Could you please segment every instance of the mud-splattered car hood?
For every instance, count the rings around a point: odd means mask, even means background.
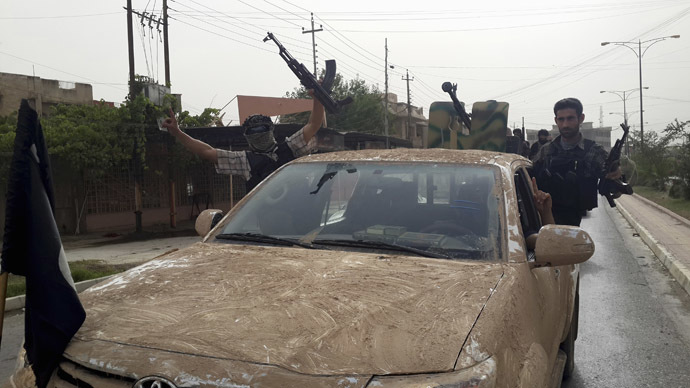
[[[275,366],[288,371],[311,375],[388,374],[452,370],[467,336],[503,272],[502,264],[465,262],[415,257],[293,248],[200,243],[135,268],[81,294],[82,301],[87,310],[87,319],[66,351],[68,357],[98,365],[113,359],[108,353],[112,348],[125,346],[140,349],[160,350],[180,357],[185,355]],[[130,362],[154,367],[155,359],[143,356]],[[89,343],[109,343],[114,345],[88,347]]]

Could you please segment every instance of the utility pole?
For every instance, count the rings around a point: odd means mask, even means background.
[[[132,13],[132,0],[127,0],[127,21],[128,41],[129,63],[129,92],[130,100],[134,100],[134,86],[135,70],[134,59],[133,36]]]
[[[385,69],[384,67],[385,75],[385,82],[384,105],[384,126],[386,141],[386,149],[389,149],[388,128],[388,57],[387,38],[385,38]]]
[[[412,78],[409,77],[409,71],[410,70],[406,69],[406,77],[402,78],[402,80],[405,80],[407,84],[407,110],[408,116],[407,133],[407,137],[408,141],[410,139],[411,121],[411,101],[410,86],[409,82],[414,80],[414,77]]]
[[[163,0],[163,22],[164,46],[165,80],[165,87],[171,87],[170,73],[169,52],[168,29],[168,17],[167,10],[168,12],[167,0]]]
[[[134,194],[135,232],[142,232],[142,207],[143,209],[140,169],[141,171],[140,158],[137,152],[138,148],[138,140],[135,140],[135,144],[133,152],[134,172]],[[135,98],[135,78],[134,55],[133,41],[132,6],[132,0],[127,0],[127,20],[128,40],[129,62],[129,97],[132,102]]]
[[[313,13],[312,11],[311,16],[311,30],[305,30],[303,26],[302,28],[302,32],[303,34],[307,33],[311,33],[312,35],[313,56],[314,76],[318,78],[317,69],[316,52],[315,33],[318,32],[323,31],[322,25],[318,25],[321,27],[319,29],[315,29]]]

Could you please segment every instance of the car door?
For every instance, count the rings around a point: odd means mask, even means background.
[[[540,323],[549,322],[536,329],[545,334],[541,337],[545,343],[541,344],[551,360],[555,359],[562,336],[566,318],[567,304],[565,299],[567,287],[571,278],[570,269],[563,267],[542,267],[531,269],[531,280],[537,292],[538,303],[541,314]],[[542,225],[539,215],[534,202],[531,178],[523,166],[516,170],[514,175],[522,230],[525,237],[538,232]],[[527,250],[527,264],[535,259],[535,250]]]

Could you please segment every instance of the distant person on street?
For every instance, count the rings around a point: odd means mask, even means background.
[[[274,135],[274,125],[270,117],[261,115],[253,115],[248,117],[243,124],[244,134],[251,151],[232,151],[217,149],[203,142],[193,138],[181,131],[171,109],[169,117],[162,124],[184,147],[200,157],[213,162],[217,173],[231,175],[239,175],[245,178],[248,192],[279,167],[294,159],[309,154],[316,146],[315,135],[322,125],[325,118],[325,109],[317,99],[313,97],[313,107],[308,123],[295,133],[280,143],[276,142]]]
[[[530,148],[529,143],[524,139],[523,134],[521,129],[517,128],[516,127],[513,131],[513,135],[519,138],[520,142],[520,144],[518,148],[518,152],[521,156],[528,157]]]
[[[549,131],[545,129],[538,130],[538,141],[531,145],[529,156],[529,159],[533,161],[537,154],[540,148],[549,141],[550,136]]]
[[[583,210],[590,210],[596,207],[598,199],[597,192],[598,183],[600,179],[618,179],[622,174],[619,168],[613,172],[606,174],[604,168],[608,154],[602,147],[591,140],[584,138],[580,131],[580,125],[584,122],[583,105],[577,98],[566,98],[557,102],[554,107],[555,121],[559,129],[560,135],[553,140],[541,146],[534,160],[533,174],[540,189],[550,194],[553,202],[552,209],[554,219],[556,224],[580,226]]]

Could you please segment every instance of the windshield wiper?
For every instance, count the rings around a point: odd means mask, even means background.
[[[362,247],[398,251],[403,252],[414,253],[424,257],[453,259],[448,255],[436,252],[428,251],[422,249],[380,241],[356,240],[340,240],[318,239],[313,241],[314,244],[343,246],[352,247]]]
[[[311,244],[299,242],[299,241],[290,239],[271,236],[258,233],[251,233],[226,233],[217,235],[216,238],[221,239],[241,241],[247,241],[258,242],[273,243],[278,245],[291,246],[298,246],[310,249],[318,249]]]

